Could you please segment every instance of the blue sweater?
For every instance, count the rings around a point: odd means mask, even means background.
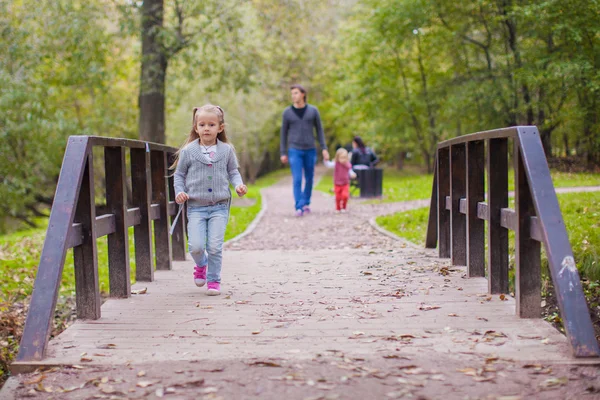
[[[325,139],[318,109],[308,103],[302,119],[292,110],[292,106],[287,107],[283,112],[280,139],[280,155],[287,155],[287,149],[291,148],[303,150],[312,149],[316,149],[314,133],[315,129],[321,149],[326,149]]]
[[[231,194],[229,187],[230,182],[234,187],[244,184],[238,169],[239,167],[235,153],[231,146],[218,140],[215,158],[211,159],[203,153],[199,141],[196,140],[183,148],[179,155],[179,161],[174,176],[174,185],[176,194],[183,192],[189,195],[188,205],[195,206],[207,206],[230,200]]]

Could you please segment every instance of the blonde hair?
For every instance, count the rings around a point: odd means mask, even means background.
[[[336,152],[335,156],[334,158],[335,162],[347,162],[349,161],[348,152],[347,150],[343,148],[339,148]]]
[[[225,126],[224,113],[223,109],[219,106],[210,104],[207,104],[201,107],[194,107],[193,112],[192,127],[190,132],[188,136],[185,141],[179,149],[174,155],[174,159],[173,163],[169,169],[175,169],[178,163],[180,151],[189,144],[195,141],[200,139],[200,135],[196,130],[196,121],[197,115],[203,112],[207,112],[212,113],[217,116],[219,120],[219,124],[223,125],[223,130],[217,134],[217,139],[225,143],[229,143],[226,132]]]

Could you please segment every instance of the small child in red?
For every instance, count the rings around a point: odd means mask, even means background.
[[[350,177],[352,176],[356,176],[349,161],[348,151],[343,148],[341,148],[336,151],[334,161],[325,161],[325,165],[329,168],[334,168],[334,188],[336,204],[336,212],[346,212],[349,195]]]

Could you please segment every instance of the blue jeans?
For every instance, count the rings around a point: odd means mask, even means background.
[[[288,156],[293,178],[293,190],[296,210],[302,209],[305,206],[310,205],[313,183],[315,165],[317,157],[316,149],[301,150],[290,148],[288,151]],[[302,190],[302,185],[303,169],[305,182],[304,190]]]
[[[193,259],[198,266],[208,265],[207,282],[220,282],[224,237],[229,215],[229,209],[228,204],[218,204],[213,206],[189,206],[187,210],[188,216],[188,249]]]

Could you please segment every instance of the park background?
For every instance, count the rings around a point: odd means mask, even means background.
[[[236,147],[243,176],[251,187],[249,206],[234,207],[228,238],[243,231],[260,209],[259,189],[275,182],[282,173],[279,158],[279,131],[282,109],[290,104],[289,85],[300,82],[308,89],[308,102],[319,107],[330,152],[360,134],[385,162],[384,202],[429,198],[437,142],[460,135],[514,125],[536,125],[540,132],[556,186],[600,186],[600,2],[588,0],[479,0],[459,3],[447,0],[304,0],[138,1],[110,0],[33,2],[0,0],[0,234],[0,376],[17,350],[65,145],[69,135],[92,135],[141,139],[179,147],[191,130],[191,108],[210,102],[224,107],[229,136]],[[596,326],[599,320],[600,274],[600,197],[598,192],[558,196]],[[426,208],[408,213],[379,217],[378,222],[387,229],[423,244]],[[72,319],[73,295],[72,258],[68,256],[56,319],[57,333]],[[561,326],[546,273],[544,295],[548,300],[545,318]],[[106,256],[100,244],[101,288],[106,290]],[[325,176],[316,188],[328,192],[332,180]]]

